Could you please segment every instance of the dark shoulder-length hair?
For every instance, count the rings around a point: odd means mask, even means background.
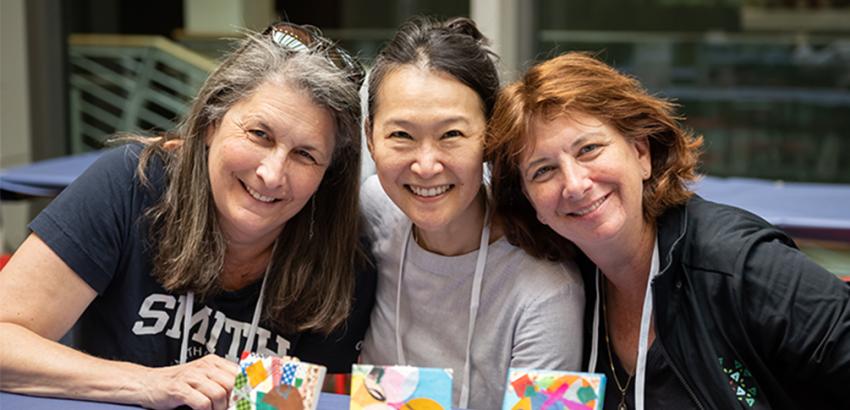
[[[279,237],[268,280],[262,315],[283,331],[313,330],[328,333],[342,323],[350,311],[354,285],[354,262],[358,258],[360,145],[359,140],[359,83],[347,72],[336,67],[324,50],[317,47],[296,51],[277,45],[266,35],[254,33],[246,36],[206,80],[177,130],[163,138],[149,140],[141,155],[138,172],[143,182],[147,181],[145,171],[153,155],[161,156],[166,163],[167,185],[160,201],[145,212],[151,223],[151,240],[155,250],[154,275],[164,288],[172,292],[195,292],[201,298],[207,298],[221,291],[219,276],[224,264],[226,244],[220,228],[210,186],[205,136],[237,102],[249,97],[262,85],[270,82],[296,87],[307,92],[318,106],[327,109],[334,119],[336,132],[333,157],[313,198],[287,222]],[[176,150],[166,150],[163,146],[174,137],[183,141]]]
[[[533,208],[525,195],[519,164],[524,153],[534,147],[536,136],[530,133],[532,120],[537,117],[551,118],[578,113],[592,116],[611,126],[629,141],[646,138],[650,145],[652,173],[643,188],[643,218],[651,223],[667,209],[685,202],[693,195],[687,183],[695,179],[702,139],[681,126],[675,104],[649,94],[636,79],[620,73],[608,65],[585,53],[571,52],[538,64],[529,69],[521,79],[503,89],[498,96],[493,117],[488,126],[486,156],[492,165],[493,192],[498,212],[505,218],[506,234],[511,242],[521,247],[534,256],[557,260],[569,258],[574,254],[575,246],[539,221]]]

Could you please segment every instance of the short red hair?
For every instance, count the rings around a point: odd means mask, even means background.
[[[595,117],[612,127],[628,140],[646,138],[650,146],[652,173],[643,188],[643,211],[645,220],[653,221],[668,208],[685,203],[693,194],[687,184],[695,179],[702,139],[680,125],[682,118],[675,113],[676,105],[666,100],[649,95],[637,80],[621,73],[586,53],[571,52],[535,65],[518,81],[504,88],[499,94],[488,129],[485,154],[492,167],[492,180],[494,199],[509,240],[535,256],[560,261],[572,256],[576,246],[537,220],[535,211],[524,194],[519,164],[523,154],[535,144],[535,136],[530,133],[532,121],[539,116],[550,118],[578,113]]]

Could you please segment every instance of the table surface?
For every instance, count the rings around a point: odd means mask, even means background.
[[[71,410],[118,410],[139,409],[142,407],[101,402],[43,397],[39,397],[5,392],[0,391],[0,409],[7,410],[16,410],[20,409],[35,410],[52,410],[56,409]],[[327,393],[321,393],[317,407],[317,410],[333,410],[348,409],[350,396],[346,395]]]
[[[20,409],[35,410],[52,410],[56,409],[71,410],[118,410],[139,409],[142,407],[99,402],[31,396],[4,392],[0,392],[0,409],[7,410],[16,410]],[[349,405],[349,396],[329,393],[321,393],[317,409],[320,410],[334,410],[347,409]]]
[[[4,198],[51,197],[55,196],[75,179],[102,154],[102,150],[88,153],[45,160],[26,165],[0,170],[0,194]]]
[[[791,183],[745,178],[721,178],[706,176],[693,184],[694,190],[706,199],[739,207],[750,211],[783,228],[796,228],[824,231],[832,239],[850,241],[850,195],[850,184]],[[86,169],[103,151],[89,153],[41,161],[28,165],[0,170],[0,195],[3,199],[27,197],[53,197]]]

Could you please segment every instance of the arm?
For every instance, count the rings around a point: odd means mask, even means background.
[[[582,329],[585,299],[582,283],[576,274],[575,279],[565,284],[551,296],[534,300],[527,304],[521,315],[516,327],[510,367],[565,370],[579,371],[581,365],[583,336]]]
[[[155,369],[124,362],[109,361],[87,355],[55,342],[72,326],[96,295],[95,291],[63,262],[37,235],[31,234],[0,274],[0,329],[0,389],[20,393],[137,404],[155,408],[169,408],[184,404],[197,408],[226,408],[229,391],[238,372],[238,365],[212,355],[188,364]]]
[[[759,242],[752,247],[745,257],[741,294],[745,301],[750,301],[744,310],[750,332],[749,336],[778,381],[785,386],[809,385],[816,388],[812,393],[840,407],[850,401],[850,393],[846,383],[850,378],[850,287],[809,259],[799,251],[776,240]]]

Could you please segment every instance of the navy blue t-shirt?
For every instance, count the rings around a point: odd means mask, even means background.
[[[179,360],[186,296],[168,292],[151,276],[153,252],[144,211],[157,202],[166,185],[163,162],[158,157],[149,162],[147,173],[152,187],[143,186],[136,173],[141,145],[131,144],[107,151],[82,175],[33,220],[30,227],[52,250],[98,294],[79,319],[77,343],[80,350],[102,358],[127,361],[154,367],[176,364]],[[314,333],[280,334],[267,322],[261,322],[252,349],[246,349],[246,340],[261,284],[260,280],[240,290],[221,293],[203,302],[195,300],[188,347],[188,361],[213,352],[235,362],[244,349],[264,354],[297,356],[304,361],[325,365],[331,373],[350,372],[350,365],[356,361],[360,344],[368,324],[376,283],[376,273],[371,267],[358,272],[352,312],[345,323],[327,337]]]

